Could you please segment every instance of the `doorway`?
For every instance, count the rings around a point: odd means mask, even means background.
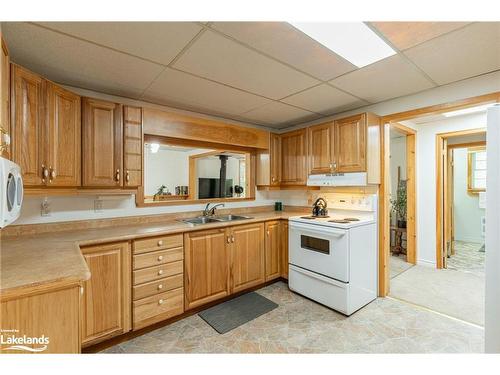
[[[465,271],[478,270],[484,271],[484,257],[481,253],[484,249],[484,234],[485,222],[484,217],[486,174],[486,129],[482,128],[440,134],[436,134],[436,199],[436,265],[438,269],[444,268],[461,269]]]
[[[416,206],[416,130],[398,123],[390,123],[390,201],[391,209],[389,213],[390,233],[390,249],[389,274],[391,279],[410,269],[416,262],[416,222],[415,218]]]

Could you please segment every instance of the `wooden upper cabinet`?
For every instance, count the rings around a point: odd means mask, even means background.
[[[123,122],[124,126],[124,136],[123,140],[124,154],[124,159],[123,163],[124,171],[124,187],[137,187],[142,185],[143,153],[143,123],[142,108],[128,106],[124,106],[123,110],[124,112]]]
[[[43,105],[44,80],[39,76],[17,65],[12,64],[11,80],[12,104],[12,131],[13,143],[12,145],[13,161],[20,165],[25,186],[39,186],[45,183],[43,172],[46,171],[46,162],[44,152],[44,143],[45,135],[43,131]]]
[[[264,235],[264,223],[258,224],[252,224],[233,227],[230,234],[231,242],[230,248],[231,262],[231,292],[235,293],[240,291],[265,282],[265,258]]]
[[[257,153],[256,185],[261,186],[279,186],[281,181],[281,138],[279,134],[269,133],[269,150],[259,150]]]
[[[281,171],[281,184],[286,185],[305,185],[307,181],[307,128],[281,134],[281,142],[282,158],[281,162],[282,166]]]
[[[270,185],[275,186],[280,185],[281,179],[281,138],[279,134],[270,133],[270,138]]]
[[[328,122],[328,123],[317,125],[308,128],[308,144],[309,166],[309,174],[321,174],[333,172],[334,132],[334,127],[333,122]]]
[[[334,160],[335,172],[365,172],[367,168],[366,154],[367,150],[366,142],[367,134],[366,115],[365,113],[353,116],[344,119],[336,120],[334,126],[335,155]]]
[[[281,261],[281,245],[282,241],[281,236],[281,227],[279,221],[271,221],[265,223],[265,281],[268,281],[280,277]]]
[[[91,278],[85,282],[82,306],[82,341],[83,345],[89,345],[121,333],[131,330],[131,258],[130,247],[127,241],[113,244],[101,245],[83,248],[82,253],[91,273]]]
[[[44,128],[46,132],[46,141],[45,146],[47,153],[46,160],[49,173],[48,182],[49,186],[79,186],[81,181],[81,109],[80,96],[66,90],[50,82],[47,82],[46,93],[46,116]]]
[[[0,156],[6,158],[10,158],[10,145],[8,145],[10,135],[10,64],[9,55],[6,43],[0,35],[1,46],[0,51],[0,94]]]
[[[85,187],[121,187],[123,180],[123,140],[122,107],[120,104],[89,98],[82,98],[82,105],[83,110],[82,119],[82,131],[83,143],[82,153],[83,175],[83,181],[82,185]]]
[[[221,298],[229,295],[229,256],[227,244],[229,238],[224,229],[215,229],[188,233],[184,234],[184,244],[185,250],[184,268],[185,306],[185,310],[193,308]]]

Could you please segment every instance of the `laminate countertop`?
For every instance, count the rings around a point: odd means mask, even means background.
[[[230,222],[213,223],[194,226],[179,221],[171,220],[167,222],[139,224],[55,232],[32,235],[8,236],[0,239],[0,293],[2,298],[23,295],[37,289],[54,285],[76,283],[90,279],[90,273],[79,247],[105,243],[123,241],[146,237],[195,231],[281,219],[286,219],[301,213],[294,211],[276,212],[270,211],[245,214],[249,219]]]

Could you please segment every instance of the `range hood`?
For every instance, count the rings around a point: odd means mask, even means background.
[[[359,172],[357,173],[336,173],[326,174],[308,175],[307,186],[326,186],[330,187],[355,186],[367,186],[367,172]]]

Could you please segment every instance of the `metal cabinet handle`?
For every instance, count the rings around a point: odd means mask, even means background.
[[[163,298],[162,300],[161,298],[158,302],[159,305],[162,305],[164,302]]]
[[[158,246],[162,246],[163,245],[163,241],[161,240],[160,239],[157,243]]]
[[[163,285],[161,284],[159,284],[157,288],[159,290],[163,289]]]
[[[46,180],[49,176],[49,170],[46,168],[44,164],[42,164],[42,182],[45,182]]]
[[[120,180],[120,169],[117,169],[115,175],[115,179],[118,183]]]
[[[3,152],[9,146],[11,142],[10,137],[6,130],[2,127],[0,125],[0,152]]]
[[[162,261],[163,260],[163,256],[161,255],[159,256],[158,257],[158,261]]]
[[[227,243],[230,243],[231,241],[230,236],[227,236]]]
[[[158,275],[162,275],[163,274],[163,270],[159,270],[158,273]]]
[[[231,242],[234,243],[235,242],[234,235],[231,235]]]
[[[54,169],[51,167],[49,167],[50,172],[49,177],[49,182],[52,182],[56,177],[57,176],[56,173],[55,169]]]
[[[130,180],[130,175],[128,169],[126,172],[126,177],[125,177],[127,184]]]

